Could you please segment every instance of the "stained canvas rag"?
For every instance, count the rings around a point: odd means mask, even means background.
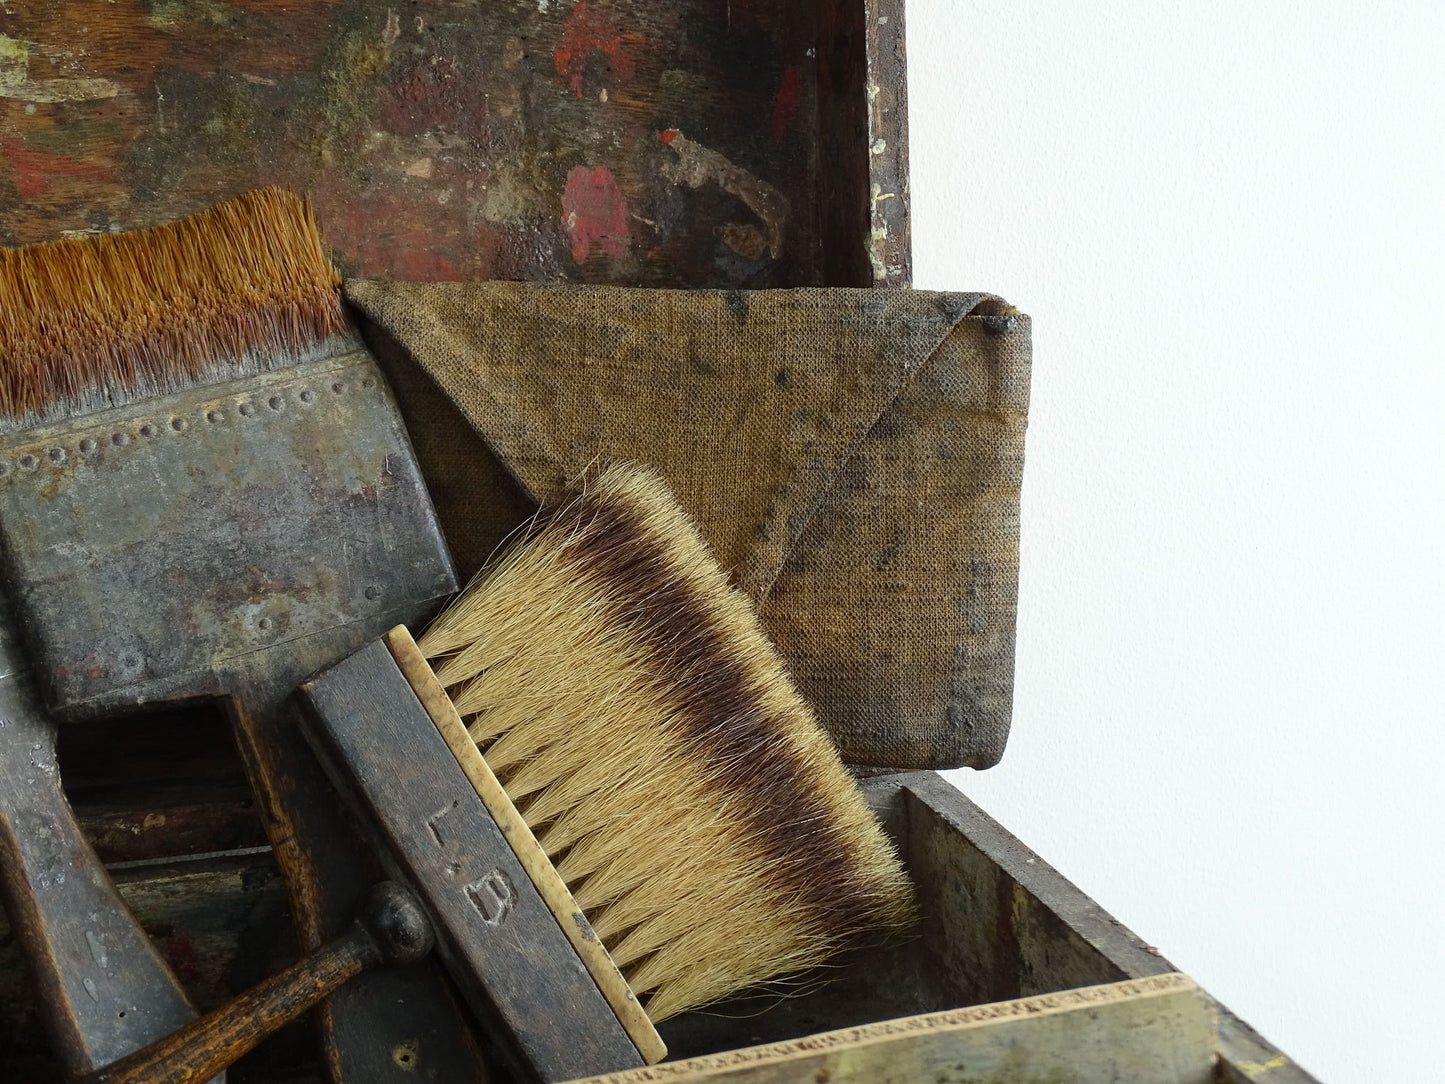
[[[443,525],[463,575],[481,565],[502,537],[599,460],[625,459],[649,464],[664,475],[736,582],[758,603],[765,625],[848,762],[895,768],[989,767],[998,761],[1007,740],[1012,700],[1018,569],[1019,505],[1030,369],[1029,319],[990,295],[898,290],[677,291],[500,283],[352,282],[345,289],[396,389]]]

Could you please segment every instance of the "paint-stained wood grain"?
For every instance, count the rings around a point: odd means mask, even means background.
[[[61,235],[142,227],[175,218],[259,184],[282,184],[312,192],[327,239],[347,274],[430,279],[504,278],[699,287],[898,283],[908,262],[895,251],[873,272],[868,149],[881,137],[895,158],[903,146],[902,111],[879,112],[899,91],[870,94],[868,79],[901,56],[901,2],[848,0],[851,33],[839,36],[810,5],[748,0],[532,0],[480,5],[462,0],[302,0],[289,4],[119,0],[109,4],[38,0],[0,7],[0,244],[24,244]],[[827,208],[842,202],[854,224],[825,244]],[[689,146],[704,150],[722,169],[700,169]],[[906,217],[906,192],[898,191],[889,213]],[[880,120],[897,130],[870,139]]]

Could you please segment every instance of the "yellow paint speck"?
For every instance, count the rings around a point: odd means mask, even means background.
[[[110,80],[95,78],[60,78],[33,80],[29,78],[29,61],[30,47],[27,42],[0,34],[0,97],[30,102],[52,103],[56,102],[97,100],[116,97],[119,87]]]
[[[1274,1057],[1265,1063],[1247,1062],[1239,1062],[1234,1065],[1251,1080],[1258,1079],[1261,1075],[1274,1069],[1281,1068],[1290,1064],[1289,1059],[1281,1054]]]

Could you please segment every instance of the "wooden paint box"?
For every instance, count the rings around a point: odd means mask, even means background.
[[[39,0],[0,11],[0,245],[150,226],[267,182],[311,191],[337,261],[349,275],[421,279],[501,278],[669,287],[905,286],[911,281],[903,0],[545,0],[494,6],[451,0],[381,3],[81,5]],[[1310,1078],[1161,959],[936,775],[878,776],[865,785],[922,887],[924,924],[918,940],[900,949],[856,954],[821,988],[668,1022],[666,1033],[680,1061],[643,1072],[655,1080],[1120,1079],[1302,1082]],[[274,971],[291,951],[282,887],[221,720],[195,713],[63,738],[61,768],[83,824],[134,910],[202,1009]],[[0,919],[0,1080],[56,1080],[12,939]],[[236,1081],[320,1080],[308,1036],[300,1030],[267,1046],[233,1073]]]
[[[1307,1083],[1314,1080],[935,773],[874,776],[862,786],[899,847],[919,890],[923,925],[916,940],[896,949],[859,951],[840,964],[832,981],[787,998],[757,997],[663,1024],[674,1061],[648,1069],[594,1078],[596,1083],[724,1081],[746,1084],[936,1081],[1137,1081],[1157,1084]]]
[[[349,277],[443,280],[503,279],[708,288],[905,285],[910,281],[903,0],[545,0],[486,5],[459,0],[299,0],[286,4],[84,4],[36,0],[0,12],[0,245],[27,244],[60,236],[139,228],[175,219],[262,184],[309,191],[337,262]]]
[[[672,1059],[656,1067],[595,1079],[610,1084],[698,1081],[775,1084],[823,1081],[1131,1081],[1236,1084],[1309,1084],[1315,1079],[1216,1001],[934,772],[874,776],[861,784],[899,848],[919,889],[923,925],[915,939],[899,947],[859,950],[788,996],[761,995],[663,1022]],[[276,869],[265,850],[242,851],[176,864],[144,864],[115,871],[123,895],[178,968],[193,993],[209,1007],[285,951],[284,899]],[[0,1011],[7,1026],[2,1078],[42,1082],[53,1078],[37,1023],[28,1012],[15,946],[0,927]],[[236,1071],[247,1082],[322,1081],[299,1032],[257,1052]]]

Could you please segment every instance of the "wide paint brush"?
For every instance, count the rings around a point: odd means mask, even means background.
[[[218,699],[230,716],[290,897],[301,949],[310,950],[346,927],[369,875],[370,856],[353,837],[285,704],[297,681],[403,621],[425,619],[455,587],[453,569],[395,404],[377,366],[350,328],[308,204],[286,191],[261,190],[157,229],[0,250],[0,585],[15,619],[1,632],[0,857],[4,897],[65,1072],[78,1077],[170,1032],[193,1015],[175,981],[124,908],[68,809],[55,769],[55,721],[104,717],[123,727],[126,714],[159,703]],[[327,1064],[336,1080],[416,1080],[417,1070],[460,1076],[479,1064],[441,977],[413,970],[355,986],[324,1013]],[[404,1065],[392,1055],[402,1048],[423,1050]]]

